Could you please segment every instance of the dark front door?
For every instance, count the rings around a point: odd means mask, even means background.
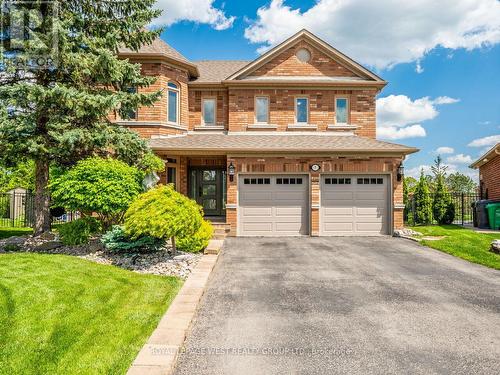
[[[206,216],[216,216],[223,215],[225,207],[223,202],[225,182],[225,170],[219,169],[205,169],[197,168],[190,171],[190,198],[195,199],[203,208]]]

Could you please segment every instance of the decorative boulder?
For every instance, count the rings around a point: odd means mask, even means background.
[[[500,254],[500,240],[498,239],[496,240],[494,240],[491,244],[490,251],[497,254]]]

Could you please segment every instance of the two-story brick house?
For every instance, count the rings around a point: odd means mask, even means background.
[[[405,155],[418,151],[413,148],[376,140],[375,97],[385,85],[385,81],[306,30],[302,30],[253,61],[207,61],[191,62],[160,39],[136,52],[123,50],[120,55],[142,65],[144,74],[156,76],[158,81],[146,90],[163,90],[164,96],[152,107],[139,109],[126,120],[114,119],[118,124],[129,127],[148,139],[152,149],[166,161],[166,171],[161,182],[175,184],[177,190],[198,201],[203,207],[207,216],[220,218],[230,225],[230,235],[257,236],[311,235],[315,236],[391,234],[393,229],[403,226],[401,167]]]

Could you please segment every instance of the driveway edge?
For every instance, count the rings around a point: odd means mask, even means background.
[[[138,354],[127,373],[129,375],[168,375],[172,373],[179,353],[182,347],[192,320],[195,314],[200,300],[203,295],[211,273],[218,259],[218,255],[204,255],[200,260],[190,275],[173,301],[148,340]]]

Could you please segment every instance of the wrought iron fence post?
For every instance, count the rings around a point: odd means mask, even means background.
[[[462,227],[464,224],[464,214],[465,210],[464,201],[464,194],[462,191],[461,196],[461,217]]]

